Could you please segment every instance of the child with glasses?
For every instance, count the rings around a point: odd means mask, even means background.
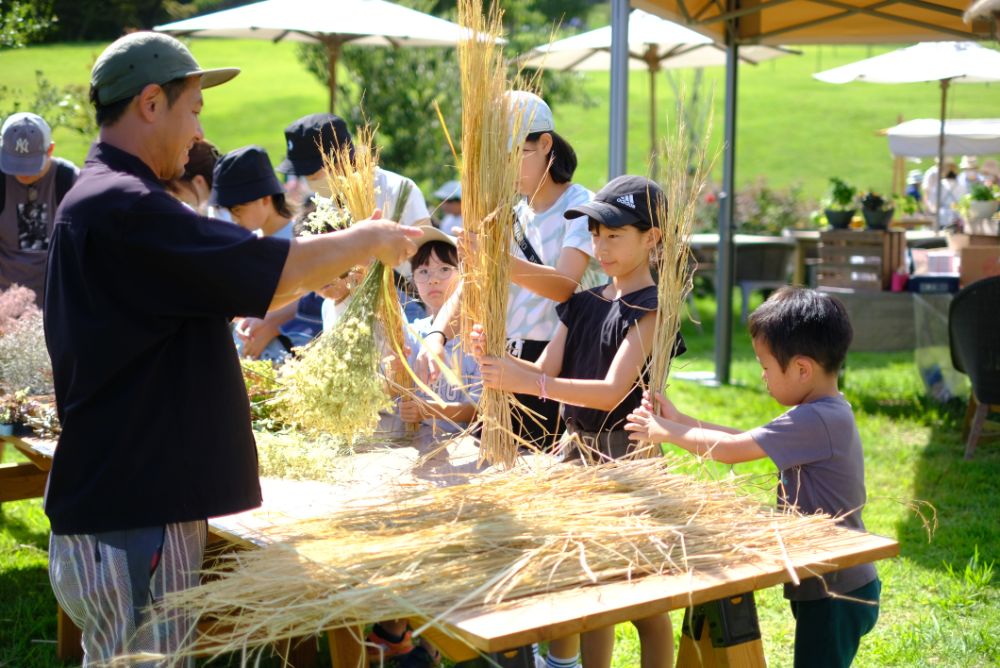
[[[445,403],[444,407],[421,392],[400,402],[400,416],[404,423],[424,423],[434,428],[437,433],[452,433],[463,430],[475,416],[480,390],[479,368],[474,358],[464,353],[457,338],[449,339],[444,348],[443,361],[454,373],[440,375],[430,387]],[[425,305],[427,316],[410,324],[410,362],[412,366],[426,336],[431,333],[435,318],[459,282],[459,274],[457,248],[454,239],[432,226],[422,226],[425,235],[417,242],[419,248],[411,260],[412,278],[421,302]],[[450,382],[446,375],[452,375],[451,381],[461,380],[460,386]]]
[[[420,424],[433,430],[435,434],[460,432],[474,419],[481,386],[478,365],[473,357],[462,352],[459,339],[450,339],[444,347],[443,361],[454,374],[440,374],[430,387],[444,402],[443,406],[419,390],[400,399],[399,416],[404,423]],[[407,333],[411,368],[425,337],[429,334],[435,318],[445,302],[457,286],[459,279],[458,257],[455,239],[430,225],[419,227],[425,234],[415,242],[419,246],[411,261],[411,279],[429,315],[410,324]],[[369,660],[373,666],[384,659],[395,658],[398,668],[422,668],[435,665],[436,650],[428,644],[414,645],[406,619],[377,622],[368,636]],[[452,375],[452,380],[460,380],[460,384],[451,383],[446,375]]]

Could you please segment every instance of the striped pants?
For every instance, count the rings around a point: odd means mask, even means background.
[[[89,534],[51,536],[49,554],[50,580],[59,605],[82,631],[83,668],[111,665],[113,658],[147,652],[168,655],[190,640],[191,624],[189,619],[175,616],[159,619],[145,605],[157,602],[167,593],[198,585],[207,535],[207,524],[204,520],[166,525],[158,560],[149,563],[151,571],[148,587],[148,597],[136,607],[143,608],[137,625],[132,596],[134,577],[130,578],[126,550],[108,544]],[[161,660],[115,664],[148,667],[165,665]]]

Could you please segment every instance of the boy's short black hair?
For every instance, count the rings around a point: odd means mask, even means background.
[[[458,259],[457,250],[455,246],[446,242],[435,240],[420,245],[410,260],[410,265],[414,269],[429,263],[432,253],[442,262],[454,266],[458,267]]]
[[[751,338],[765,342],[784,372],[793,357],[801,355],[813,359],[828,373],[837,373],[843,364],[853,337],[853,331],[846,309],[841,301],[830,295],[806,288],[787,286],[778,290],[750,315],[748,324]]]
[[[555,131],[548,132],[537,132],[529,134],[525,137],[525,142],[537,142],[543,134],[549,134],[552,138],[553,146],[549,156],[550,162],[549,175],[553,182],[557,184],[569,183],[572,179],[578,164],[576,153],[570,144]]]

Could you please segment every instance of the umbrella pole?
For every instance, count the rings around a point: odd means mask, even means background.
[[[657,177],[657,142],[658,130],[657,132],[658,118],[656,88],[656,79],[657,73],[655,69],[650,68],[649,73],[650,116],[650,160],[652,175],[654,179]]]
[[[649,76],[650,118],[650,150],[649,154],[651,174],[654,181],[657,177],[658,166],[657,153],[658,129],[658,119],[656,81],[659,70],[659,60],[656,46],[650,43],[643,57],[647,64]]]
[[[336,70],[342,44],[339,38],[335,37],[330,37],[325,41],[328,63],[328,81],[329,103],[329,113],[335,113],[336,90],[337,82]]]
[[[611,0],[612,38],[610,84],[609,170],[608,179],[612,179],[626,172],[627,158],[627,144],[628,66],[629,54],[628,50],[629,0]]]
[[[940,125],[938,145],[938,161],[935,217],[933,229],[936,231],[940,230],[943,172],[945,167],[944,154],[945,128],[947,92],[950,84],[950,79],[943,79],[940,81],[941,93],[941,98]]]

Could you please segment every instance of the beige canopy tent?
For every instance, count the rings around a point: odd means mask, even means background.
[[[738,2],[699,0],[634,0],[633,5],[685,25],[714,39],[724,42],[728,23],[735,20],[736,42],[740,44],[901,43],[946,40],[970,40],[989,39],[993,28],[988,21],[973,20],[970,24],[963,21],[963,14],[969,5],[969,0],[748,0]],[[984,4],[992,0],[979,0]]]
[[[717,261],[717,296],[715,382],[726,385],[729,381],[731,356],[732,317],[732,284],[734,259],[733,224],[735,180],[735,151],[739,50],[741,45],[762,44],[904,43],[949,40],[987,40],[995,37],[996,21],[973,18],[968,24],[963,19],[970,0],[633,0],[632,6],[680,23],[727,46],[725,125],[725,147]],[[614,110],[625,109],[627,44],[618,45],[618,69],[612,71],[611,99],[612,117],[623,123],[625,115]],[[627,32],[629,0],[612,0],[613,32],[624,38]],[[611,127],[611,165],[622,164],[625,144],[624,128]]]

